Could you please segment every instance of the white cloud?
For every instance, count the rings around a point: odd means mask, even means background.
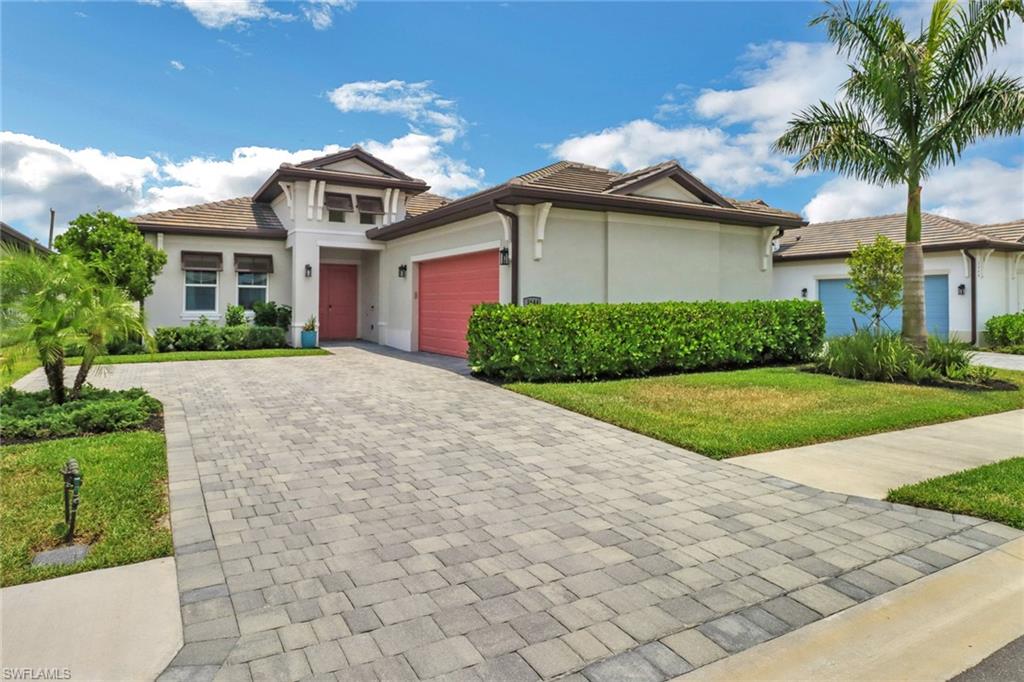
[[[295,14],[279,11],[269,5],[268,0],[168,0],[171,2],[183,6],[205,27],[213,29],[222,29],[230,27],[243,27],[255,22],[265,20],[288,22],[298,18]],[[356,6],[355,0],[310,0],[296,4],[303,16],[316,30],[324,30],[332,26],[335,11],[349,11]],[[161,0],[138,0],[146,4],[162,5]]]
[[[185,66],[181,61],[177,60],[170,60],[169,64],[174,70],[181,71],[185,70]]]
[[[922,206],[925,211],[980,224],[1017,220],[1024,216],[1024,195],[1021,190],[1021,180],[1024,175],[1024,164],[1006,165],[987,159],[974,159],[960,165],[941,169],[922,183]],[[873,215],[903,212],[906,207],[906,190],[902,187],[880,187],[849,178],[841,177],[827,181],[804,208],[804,213],[811,222],[818,222]]]
[[[346,83],[327,93],[330,100],[340,112],[371,112],[398,115],[414,123],[426,123],[457,133],[464,129],[466,123],[454,111],[454,102],[439,95],[431,89],[429,81],[413,82],[392,80],[388,81],[361,81]]]
[[[432,187],[431,191],[444,195],[458,194],[479,188],[483,184],[484,170],[472,167],[463,160],[451,158],[444,150],[445,140],[438,136],[415,132],[410,133],[385,143],[369,140],[361,144],[368,152],[383,159],[388,163],[415,177],[424,179]]]
[[[45,239],[49,207],[54,208],[61,224],[81,213],[102,208],[113,211],[131,211],[142,198],[145,183],[157,177],[159,166],[151,157],[136,157],[106,153],[93,148],[73,150],[33,136],[4,131],[0,135],[0,145],[5,150],[0,161],[3,179],[3,199],[0,213],[5,222],[23,225],[35,237]]]

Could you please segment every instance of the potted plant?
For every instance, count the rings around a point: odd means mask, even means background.
[[[303,325],[301,333],[301,348],[315,348],[317,344],[316,316],[310,316],[306,323]]]

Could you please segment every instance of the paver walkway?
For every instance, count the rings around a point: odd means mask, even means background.
[[[916,428],[733,458],[730,463],[830,491],[883,499],[890,489],[1024,454],[1024,409]]]
[[[534,680],[581,672],[591,682],[666,679],[790,631],[1021,535],[996,524],[826,492],[700,456],[469,378],[354,348],[340,348],[334,356],[112,366],[96,382],[108,386],[144,385],[165,401],[171,477],[171,501],[186,644],[164,676],[168,679],[285,680],[316,676],[341,680],[384,679]]]
[[[984,365],[996,368],[1024,371],[1024,355],[1018,355],[1005,353],[983,352],[976,352],[973,360],[974,364]]]

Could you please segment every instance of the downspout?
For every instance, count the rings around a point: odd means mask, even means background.
[[[518,215],[514,212],[510,211],[499,206],[496,201],[492,201],[492,206],[493,210],[509,219],[510,227],[510,248],[511,270],[511,301],[513,305],[518,305],[519,295],[519,268],[518,264],[519,242],[519,222]]]
[[[963,251],[970,264],[971,309],[971,334],[970,341],[971,345],[977,345],[977,294],[976,290],[977,276],[977,264],[976,257],[967,250]]]

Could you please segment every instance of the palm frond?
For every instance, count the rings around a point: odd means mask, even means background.
[[[851,3],[846,0],[841,3],[828,2],[826,11],[811,21],[810,26],[824,25],[827,35],[839,50],[855,60],[862,59],[865,55],[884,52],[887,44],[890,19],[887,5],[882,2],[869,1],[857,3]]]
[[[839,172],[872,182],[886,184],[900,181],[903,177],[901,159],[891,140],[873,126],[870,118],[861,110],[849,104],[841,103],[833,105],[821,101],[789,122],[788,130],[775,143],[774,148],[781,153],[802,155],[795,165],[796,170],[820,171],[825,170]]]

